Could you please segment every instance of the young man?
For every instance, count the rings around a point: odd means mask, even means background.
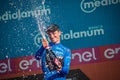
[[[48,41],[45,39],[42,40],[42,45],[38,51],[36,53],[35,57],[37,60],[41,59],[42,67],[42,69],[44,73],[44,79],[47,80],[66,80],[66,75],[68,74],[70,67],[71,58],[71,54],[70,49],[67,48],[63,46],[60,42],[60,38],[61,32],[59,28],[56,24],[52,24],[47,28],[46,32],[51,41],[49,44]],[[52,57],[49,56],[53,55],[52,56]],[[53,61],[50,61],[51,60]]]

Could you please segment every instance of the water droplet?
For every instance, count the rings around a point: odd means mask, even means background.
[[[31,69],[29,69],[29,72],[31,72]]]
[[[8,55],[6,55],[6,58],[8,58]]]

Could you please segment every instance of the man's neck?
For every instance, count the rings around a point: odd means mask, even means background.
[[[60,43],[60,41],[54,43],[54,42],[51,43],[58,44]]]

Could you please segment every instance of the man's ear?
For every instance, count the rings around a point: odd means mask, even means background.
[[[61,33],[63,32],[59,31],[59,35],[61,35]]]

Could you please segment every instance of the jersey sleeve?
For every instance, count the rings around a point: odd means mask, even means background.
[[[67,48],[64,58],[64,64],[61,71],[60,72],[61,74],[66,75],[69,73],[70,66],[71,60],[71,51],[68,49]]]
[[[42,45],[39,50],[35,53],[35,57],[37,60],[41,60],[40,59],[44,51],[44,47]]]

